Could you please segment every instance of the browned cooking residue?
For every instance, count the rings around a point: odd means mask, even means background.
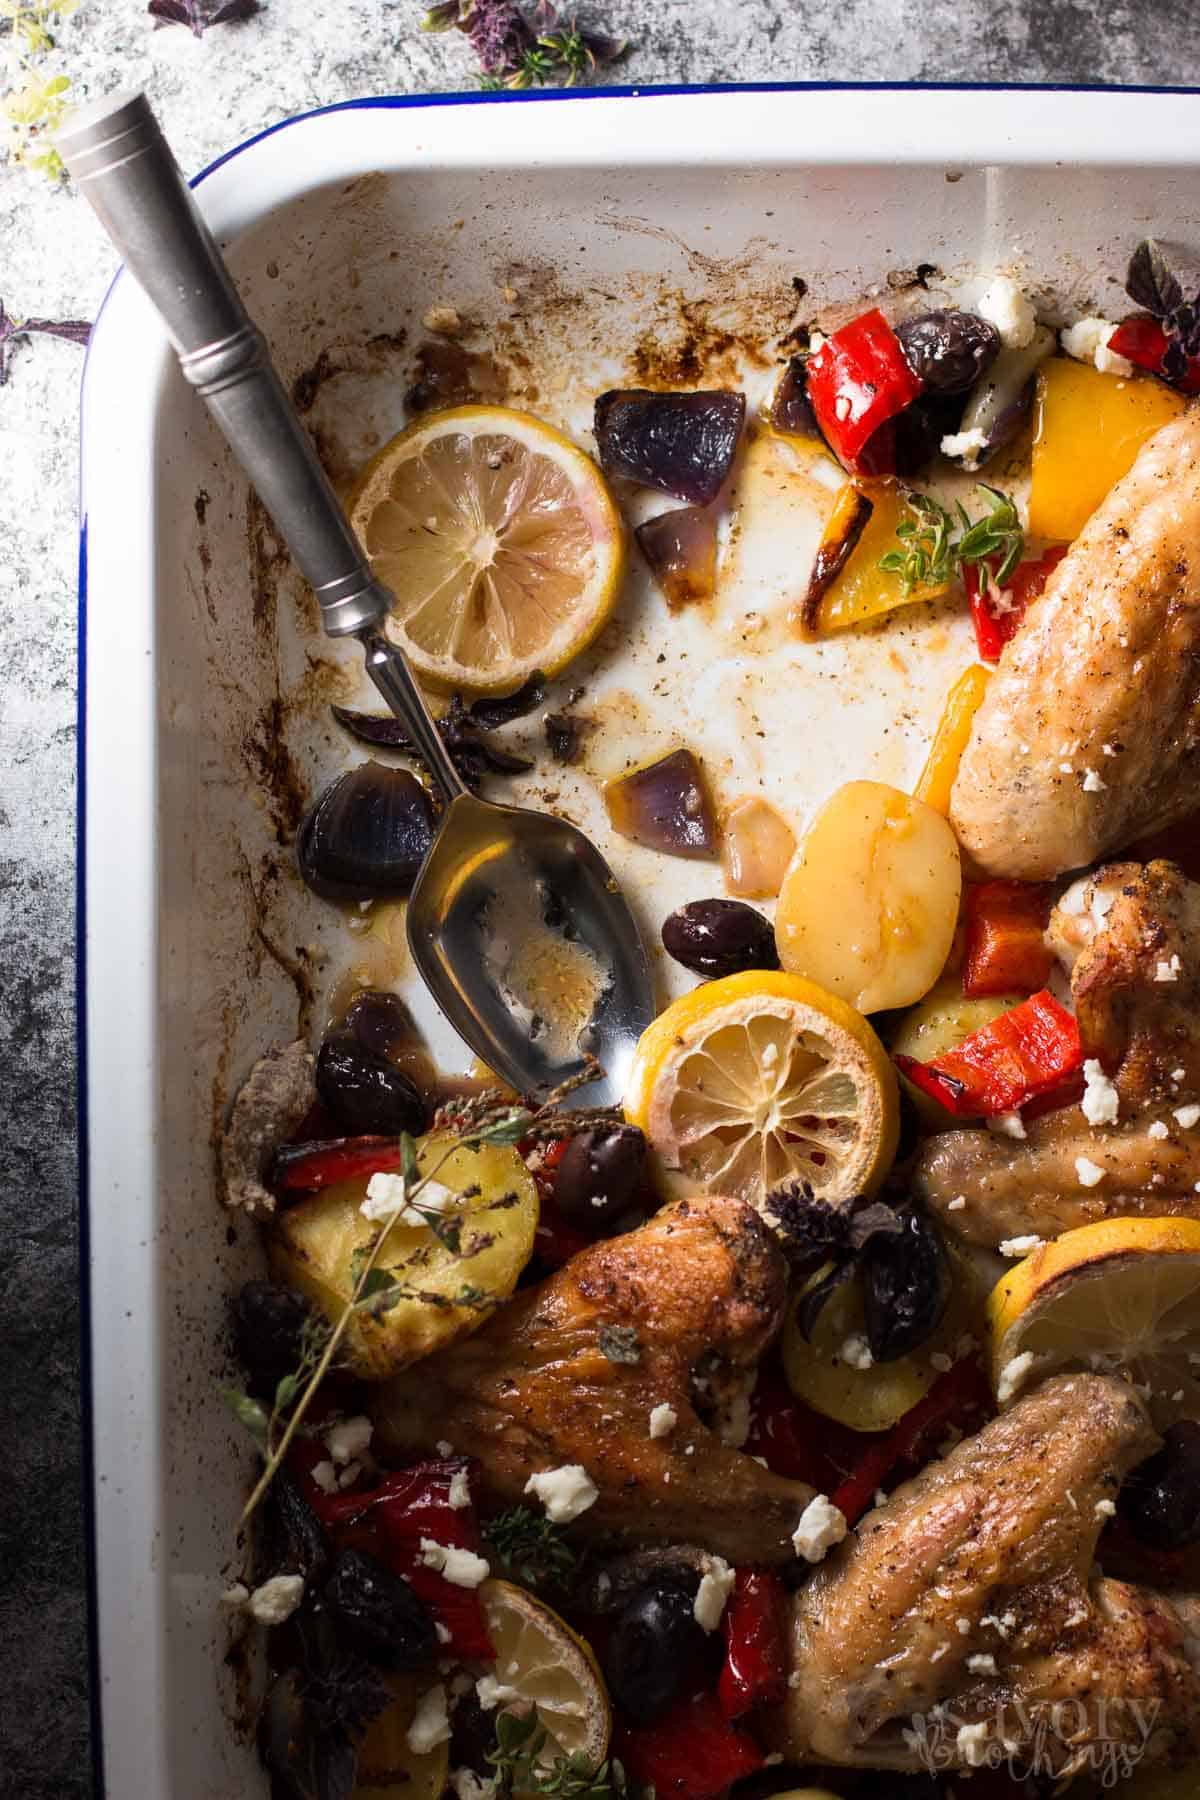
[[[418,413],[471,403],[502,404],[508,396],[508,378],[489,352],[468,350],[459,342],[443,338],[433,338],[419,344],[415,353],[413,378],[406,394],[406,403],[411,412]]]
[[[377,333],[361,343],[345,342],[323,348],[311,364],[295,377],[291,390],[293,403],[302,414],[310,411],[323,387],[331,380],[342,374],[370,374],[386,367],[387,363],[404,349],[407,341],[407,332],[402,328],[393,331]]]
[[[656,309],[657,318],[636,343],[631,361],[634,378],[640,385],[659,388],[692,387],[702,382],[738,385],[745,367],[766,368],[772,365],[763,348],[764,339],[785,329],[791,318],[789,298],[773,289],[748,306],[742,301],[732,306],[725,296],[685,297],[680,291],[665,296]]]
[[[259,709],[250,728],[243,736],[241,749],[251,777],[266,803],[277,844],[290,844],[308,805],[308,786],[288,746],[286,732],[291,706],[282,693],[277,652],[277,617],[279,580],[290,559],[261,502],[252,491],[248,496],[247,529],[252,612],[258,639],[270,660],[275,692]]]

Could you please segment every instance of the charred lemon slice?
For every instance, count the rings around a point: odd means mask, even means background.
[[[1101,1221],[1072,1230],[1034,1251],[999,1280],[988,1301],[992,1379],[1002,1405],[1047,1375],[1071,1367],[1125,1375],[1140,1388],[1160,1429],[1182,1415],[1200,1413],[1200,1220],[1128,1217]]]
[[[665,1187],[677,1196],[703,1192],[742,1198],[759,1207],[770,1189],[792,1179],[805,1179],[819,1197],[834,1202],[874,1189],[892,1164],[898,1138],[897,1078],[885,1050],[867,1021],[851,1006],[804,978],[783,972],[750,971],[707,983],[676,1000],[644,1033],[638,1044],[625,1101],[626,1117],[645,1132]]]
[[[618,598],[625,564],[625,531],[618,509],[598,467],[561,433],[529,414],[497,407],[463,406],[424,417],[388,443],[360,475],[346,503],[352,524],[395,601],[387,629],[428,684],[443,691],[499,692],[515,689],[537,669],[552,676],[589,644],[610,616]]]
[[[599,1768],[607,1755],[611,1726],[611,1710],[604,1681],[592,1650],[554,1611],[521,1588],[500,1580],[489,1580],[479,1589],[488,1630],[496,1651],[494,1690],[480,1689],[481,1703],[524,1710],[533,1705],[549,1739],[537,1760],[550,1769],[559,1757],[582,1756],[593,1771]]]

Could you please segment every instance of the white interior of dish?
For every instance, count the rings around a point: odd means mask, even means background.
[[[360,755],[330,720],[328,663],[343,663],[345,696],[371,706],[352,654],[320,640],[314,610],[199,404],[184,385],[144,301],[123,277],[107,305],[88,361],[84,423],[84,496],[88,535],[87,903],[89,1168],[100,1648],[107,1791],[218,1800],[266,1790],[244,1731],[219,1593],[239,1573],[235,1519],[252,1458],[219,1399],[225,1297],[257,1260],[252,1231],[217,1210],[213,1129],[238,1081],[265,1044],[297,1034],[296,961],[316,976],[315,1030],[323,1024],[324,993],[356,965],[368,981],[404,977],[397,918],[365,934],[305,892],[292,873],[288,820],[262,780],[282,702],[286,752],[310,794]],[[1194,174],[1183,162],[1197,103],[1185,96],[806,92],[604,99],[531,107],[350,108],[294,123],[217,166],[199,190],[287,382],[327,354],[342,372],[322,382],[309,418],[339,479],[405,421],[404,396],[426,308],[453,304],[537,392],[511,396],[590,445],[591,400],[603,387],[635,381],[638,343],[678,341],[684,304],[708,347],[697,384],[743,381],[752,407],[773,385],[777,339],[796,319],[829,318],[916,263],[1015,273],[1056,318],[1121,307],[1119,272],[1140,235],[1197,241]],[[670,617],[635,556],[620,621],[554,688],[550,705],[581,684],[579,710],[598,721],[581,772],[545,767],[514,791],[575,818],[609,856],[653,938],[670,907],[721,888],[719,869],[657,856],[611,837],[599,781],[679,741],[699,751],[721,803],[762,790],[801,828],[823,797],[851,775],[911,784],[950,680],[972,656],[961,608],[914,607],[873,632],[800,646],[782,621],[805,578],[819,526],[821,486],[781,479],[762,443],[733,478],[738,522],[712,610]],[[450,1064],[467,1058],[418,996],[433,1048]],[[762,340],[762,366],[720,349],[720,333]],[[514,746],[540,738],[537,716],[509,732]],[[631,502],[637,519],[663,504],[643,494]],[[686,976],[661,968],[664,994]]]

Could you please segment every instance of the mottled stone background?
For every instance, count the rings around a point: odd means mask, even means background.
[[[79,349],[40,338],[15,348],[10,382],[0,390],[0,623],[4,676],[0,697],[0,1081],[0,1462],[0,1794],[61,1800],[90,1792],[81,1485],[74,1112],[73,875],[75,804],[75,460]],[[782,79],[1007,81],[1179,85],[1200,81],[1200,9],[1193,0],[595,0],[590,16],[635,43],[620,78],[641,84]],[[180,28],[154,30],[142,0],[80,0],[46,66],[69,75],[78,96],[139,84],[147,87],[189,171],[269,122],[319,104],[376,92],[452,89],[473,85],[472,63],[461,39],[418,35],[419,0],[272,0],[253,23],[215,29],[201,42]],[[13,166],[0,168],[0,297],[13,317],[91,318],[112,273],[112,259],[84,205],[70,192]]]

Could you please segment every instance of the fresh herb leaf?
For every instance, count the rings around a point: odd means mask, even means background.
[[[547,0],[539,0],[529,18],[513,0],[440,0],[423,15],[421,30],[436,33],[456,28],[467,36],[481,65],[481,86],[491,90],[503,87],[519,89],[559,82],[569,86],[622,56],[628,47],[625,40],[581,28],[575,18],[567,19]]]
[[[636,1330],[629,1325],[605,1325],[600,1328],[598,1335],[599,1348],[607,1360],[615,1364],[638,1365],[641,1360],[641,1346]]]
[[[992,499],[993,512],[972,523],[960,505],[959,512],[964,528],[962,536],[951,549],[959,567],[969,564],[978,565],[982,577],[984,569],[1001,589],[1011,577],[1024,551],[1024,534],[1013,498],[995,488],[980,483],[981,491]],[[990,559],[1000,557],[1000,565],[993,573],[990,569]]]
[[[282,1377],[276,1386],[273,1405],[277,1413],[285,1412],[292,1404],[300,1390],[300,1381],[298,1375],[293,1372]]]
[[[1161,246],[1153,239],[1144,239],[1135,249],[1128,265],[1125,286],[1127,292],[1136,304],[1160,320],[1168,320],[1184,302],[1182,287],[1169,265]]]
[[[402,1172],[406,1183],[415,1184],[420,1177],[416,1145],[410,1133],[404,1132],[400,1136],[399,1143]]]
[[[8,379],[13,348],[18,339],[37,334],[56,337],[85,346],[91,333],[91,322],[79,320],[54,320],[38,318],[19,320],[9,315],[2,301],[0,301],[0,386],[4,385]]]
[[[533,1795],[555,1796],[557,1800],[623,1800],[628,1791],[621,1764],[612,1761],[594,1767],[583,1752],[557,1756],[549,1767],[542,1759],[550,1738],[534,1707],[525,1713],[501,1712],[496,1716],[496,1747],[487,1753],[487,1760],[497,1772],[502,1791]]]
[[[220,1391],[222,1398],[238,1420],[260,1444],[265,1445],[267,1441],[269,1420],[265,1407],[258,1401],[239,1388],[223,1387]]]
[[[260,0],[196,0],[149,0],[147,11],[160,24],[178,24],[190,29],[198,39],[208,28],[225,23],[244,22],[262,10]]]
[[[910,516],[897,524],[896,533],[902,547],[886,553],[877,564],[881,571],[900,574],[906,598],[920,587],[940,587],[967,565],[977,566],[982,590],[992,582],[1002,587],[1010,578],[1024,551],[1025,538],[1013,498],[981,482],[980,489],[992,502],[992,511],[973,521],[960,502],[956,510],[961,536],[953,538],[954,517],[936,499],[911,491],[905,497]],[[993,573],[990,560],[999,558],[999,567]]]
[[[5,59],[6,91],[0,105],[4,128],[0,141],[13,163],[41,173],[56,183],[65,178],[65,169],[57,150],[46,143],[46,137],[61,125],[68,103],[69,78],[64,75],[43,76],[38,65],[42,56],[56,46],[51,25],[75,12],[77,0],[0,0],[0,22],[9,26]]]
[[[516,1506],[490,1520],[482,1530],[493,1566],[499,1565],[507,1576],[532,1587],[565,1585],[574,1575],[578,1566],[578,1555],[564,1539],[561,1529],[543,1514],[525,1506]]]

